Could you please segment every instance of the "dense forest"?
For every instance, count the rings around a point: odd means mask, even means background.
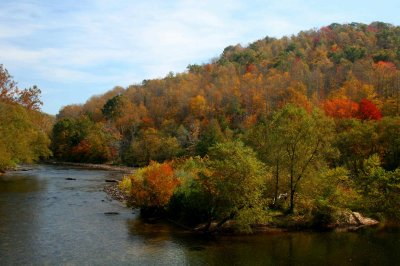
[[[232,219],[240,230],[251,231],[250,224],[270,220],[274,212],[294,213],[311,224],[330,224],[346,209],[356,210],[380,219],[400,219],[400,187],[400,27],[376,21],[369,25],[359,23],[333,24],[323,28],[300,32],[296,35],[279,39],[267,37],[243,47],[239,45],[226,47],[220,56],[203,65],[189,65],[184,73],[172,73],[161,79],[145,80],[141,83],[124,88],[118,87],[100,96],[93,96],[83,105],[69,105],[62,108],[56,118],[51,134],[51,148],[54,159],[63,161],[122,164],[143,167],[133,175],[125,178],[119,186],[129,195],[131,204],[151,214],[163,212],[187,224],[207,223],[206,230],[216,221],[217,228]],[[22,100],[28,89],[8,103],[2,99],[0,107],[13,111],[0,113],[1,119],[24,119],[24,123],[18,121],[14,127],[24,127],[26,123],[35,123],[30,136],[17,136],[24,139],[34,140],[30,145],[46,144],[48,140],[42,133],[49,130],[48,119]],[[13,143],[3,139],[7,131],[2,128],[0,147],[0,163],[26,161],[50,155],[48,150],[36,147],[30,158],[24,158],[17,147],[14,151],[5,146]]]
[[[40,97],[41,90],[36,86],[25,89],[19,89],[12,77],[4,67],[0,64],[0,173],[17,165],[23,163],[31,163],[39,160],[48,158],[51,154],[50,147],[50,137],[54,118],[39,111],[42,104]]]

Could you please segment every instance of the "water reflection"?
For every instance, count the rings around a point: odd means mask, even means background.
[[[399,238],[400,234],[399,230],[393,230],[387,235],[387,229],[371,229],[360,231],[356,233],[342,233],[326,232],[322,233],[310,232],[299,232],[275,234],[267,234],[255,236],[220,236],[213,238],[209,238],[191,234],[180,230],[169,224],[163,223],[147,224],[139,219],[127,220],[127,225],[130,236],[137,241],[138,235],[145,246],[142,250],[145,257],[154,254],[162,254],[156,250],[160,249],[166,252],[172,243],[182,251],[185,263],[192,265],[393,265],[400,257]]]
[[[78,265],[84,264],[99,265],[393,265],[400,260],[400,233],[398,229],[388,230],[377,229],[351,233],[292,233],[249,236],[219,236],[215,238],[207,238],[195,235],[167,223],[145,223],[129,209],[114,201],[110,201],[102,190],[105,184],[104,179],[121,177],[122,173],[51,166],[39,166],[31,171],[10,173],[0,178],[0,265],[16,264],[21,265],[65,264]],[[119,215],[104,215],[108,212],[117,212]],[[69,177],[77,180],[65,180]]]
[[[47,200],[46,196],[43,192],[47,189],[47,184],[46,180],[42,180],[33,174],[24,175],[17,172],[6,175],[0,176],[0,258],[7,256],[6,252],[10,250],[19,254],[24,254],[25,259],[21,260],[21,257],[17,256],[11,260],[15,263],[21,263],[27,259],[31,259],[36,242],[40,225],[40,217],[41,209]]]
[[[15,174],[13,175],[6,175],[0,176],[0,193],[26,193],[38,191],[42,190],[46,185],[46,181],[42,181],[38,180],[35,176],[31,177],[28,177],[20,175]]]

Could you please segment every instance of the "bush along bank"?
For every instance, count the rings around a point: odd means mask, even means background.
[[[320,174],[319,180],[310,180],[294,196],[294,209],[290,200],[283,192],[278,199],[274,201],[274,177],[271,172],[257,157],[255,152],[241,142],[236,141],[216,144],[210,149],[207,157],[202,158],[196,157],[161,163],[153,162],[148,166],[140,169],[133,174],[125,176],[117,187],[126,195],[125,199],[128,205],[140,209],[142,217],[150,220],[159,219],[169,219],[187,229],[208,234],[212,234],[220,232],[231,232],[248,233],[264,231],[271,232],[286,230],[329,229],[352,230],[377,224],[377,220],[364,217],[359,211],[366,214],[373,214],[373,209],[364,198],[369,196],[358,192],[353,188],[354,184],[346,179],[347,170],[341,169],[328,170]]]

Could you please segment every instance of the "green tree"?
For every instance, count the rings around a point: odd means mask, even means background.
[[[272,119],[274,135],[279,136],[279,140],[275,144],[282,147],[285,153],[286,162],[283,169],[289,174],[289,182],[290,204],[289,211],[293,213],[295,205],[295,195],[298,190],[299,185],[302,180],[310,177],[316,169],[325,163],[325,156],[332,152],[331,143],[333,135],[333,121],[325,117],[319,110],[315,110],[310,114],[303,109],[290,105],[286,105],[283,109],[276,113]]]
[[[103,107],[101,111],[104,116],[105,117],[110,120],[114,120],[118,118],[122,115],[124,110],[123,110],[125,102],[127,101],[124,97],[123,95],[116,95],[107,101]]]
[[[274,124],[270,121],[265,122],[267,123],[261,123],[254,127],[248,131],[244,138],[246,143],[250,145],[257,153],[260,160],[266,164],[270,168],[273,175],[273,196],[272,205],[277,208],[277,202],[281,185],[280,181],[282,176],[284,176],[283,169],[285,169],[284,165],[286,162],[286,154],[281,137],[276,129]]]
[[[45,131],[37,124],[36,124],[34,111],[30,111],[15,103],[5,103],[0,101],[0,172],[19,163],[29,163],[46,158],[52,154],[49,149],[50,141]]]
[[[149,128],[141,131],[139,135],[135,138],[131,144],[129,149],[126,153],[124,159],[128,164],[139,166],[144,166],[148,165],[152,161],[156,161],[163,162],[164,160],[171,159],[178,155],[181,149],[178,141],[175,137],[171,137],[165,136],[153,128]]]
[[[384,117],[376,126],[376,131],[378,135],[379,144],[383,152],[382,157],[381,155],[383,167],[387,170],[394,170],[400,166],[400,117]]]
[[[362,204],[366,212],[373,214],[382,214],[388,218],[396,219],[400,219],[400,212],[398,207],[400,204],[400,169],[398,168],[393,171],[385,171],[380,165],[381,163],[378,155],[374,154],[364,161],[364,171],[357,176],[357,181],[362,194],[364,196]]]
[[[265,172],[264,165],[256,158],[256,154],[251,148],[247,147],[241,142],[234,141],[232,142],[220,143],[210,148],[209,157],[200,168],[196,177],[192,179],[191,188],[186,196],[186,200],[191,200],[193,206],[197,206],[199,212],[204,213],[206,222],[205,231],[218,231],[224,223],[230,220],[235,220],[238,230],[245,231],[251,231],[250,225],[262,219],[264,212],[264,203],[262,194],[265,188]],[[213,221],[217,222],[215,228],[210,228]],[[200,207],[192,202],[202,203]]]
[[[224,140],[224,136],[221,130],[221,128],[218,122],[218,120],[214,119],[212,119],[208,125],[204,128],[200,135],[199,141],[196,145],[196,151],[198,155],[203,156],[207,154],[209,148],[217,143],[221,142]]]
[[[346,119],[337,122],[337,133],[335,137],[335,145],[340,152],[340,155],[338,163],[347,167],[353,174],[357,175],[363,168],[363,161],[373,154],[379,152],[379,144],[378,146],[379,137],[375,130],[375,122],[371,121],[361,121],[353,119]]]

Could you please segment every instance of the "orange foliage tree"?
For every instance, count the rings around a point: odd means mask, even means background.
[[[328,100],[323,103],[323,108],[326,114],[327,115],[331,117],[338,118],[353,118],[357,116],[359,108],[359,104],[348,99],[331,99],[333,100]]]
[[[161,163],[152,162],[150,165],[139,170],[133,175],[129,177],[131,181],[131,188],[129,193],[132,198],[131,204],[142,209],[156,208],[162,208],[167,205],[175,189],[180,183],[178,179],[175,175],[172,166],[168,163]]]
[[[355,118],[363,120],[380,120],[382,117],[381,112],[374,103],[367,99],[363,99],[358,103],[354,102],[349,99],[343,99],[339,98],[341,99],[336,99],[328,100],[323,103],[323,108],[326,114],[331,117],[338,118]]]
[[[40,108],[43,103],[40,99],[41,90],[36,86],[26,89],[21,90],[17,87],[17,83],[14,81],[12,76],[8,72],[6,68],[5,69],[1,63],[0,66],[0,101],[10,103],[16,103],[21,105],[27,109],[32,110],[40,110]]]

